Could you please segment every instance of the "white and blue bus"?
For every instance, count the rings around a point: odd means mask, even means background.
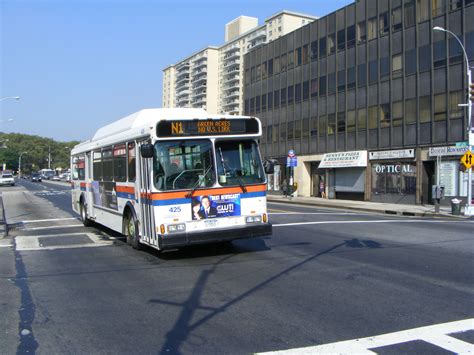
[[[93,138],[74,147],[71,152],[72,190],[72,206],[87,227],[92,221],[124,234],[127,238],[127,242],[135,248],[145,244],[160,250],[195,244],[224,241],[268,235],[272,234],[272,227],[268,220],[266,197],[266,173],[272,173],[272,163],[262,164],[258,142],[262,132],[260,121],[254,117],[211,115],[201,109],[146,109],[117,121],[98,130]]]

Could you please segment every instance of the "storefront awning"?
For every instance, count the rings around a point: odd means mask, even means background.
[[[324,155],[318,168],[337,168],[360,167],[367,167],[367,151],[365,150],[363,151],[352,151],[346,152],[328,153]]]

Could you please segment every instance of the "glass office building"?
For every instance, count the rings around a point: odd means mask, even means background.
[[[286,176],[286,156],[291,148],[299,158],[294,172],[299,194],[303,196],[321,196],[321,184],[329,198],[361,199],[373,201],[407,203],[431,203],[431,186],[438,181],[445,189],[446,196],[466,197],[467,175],[459,170],[459,158],[467,149],[467,109],[457,105],[467,103],[467,87],[466,64],[461,46],[454,37],[444,32],[431,30],[437,25],[458,35],[465,46],[470,63],[474,66],[474,0],[359,0],[246,54],[244,61],[244,112],[261,118],[265,135],[262,139],[262,155],[279,162],[280,168],[270,179],[270,188],[277,189]]]

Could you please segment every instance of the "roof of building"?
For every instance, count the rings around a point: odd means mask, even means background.
[[[287,10],[282,10],[265,19],[265,22],[268,22],[274,18],[285,14],[294,16],[308,18],[308,19],[317,20],[319,17],[314,16],[306,14],[295,12]]]

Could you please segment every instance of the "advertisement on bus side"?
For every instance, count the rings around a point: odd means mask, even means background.
[[[240,194],[221,194],[219,195],[215,195],[197,196],[192,198],[192,216],[193,220],[234,216],[241,216]]]
[[[91,185],[93,195],[94,205],[108,208],[118,210],[117,198],[116,193],[116,186],[115,182],[101,182],[93,181]]]

